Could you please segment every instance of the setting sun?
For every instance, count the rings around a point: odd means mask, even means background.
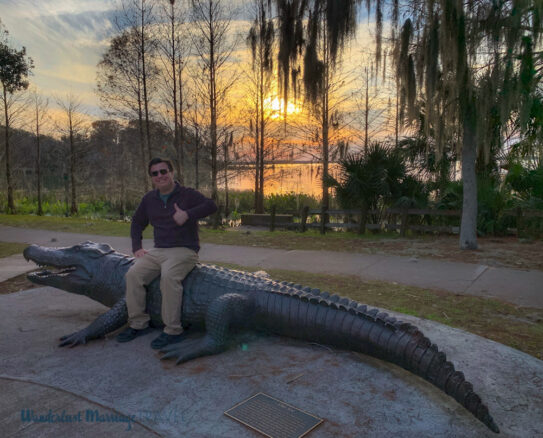
[[[284,112],[284,101],[276,96],[272,97],[267,97],[264,101],[265,110],[270,114],[271,119],[278,119],[283,118]],[[301,104],[289,101],[287,104],[287,110],[286,112],[288,116],[298,114],[303,110]]]

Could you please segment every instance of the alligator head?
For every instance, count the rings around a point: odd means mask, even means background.
[[[35,245],[31,245],[24,250],[23,254],[26,260],[30,260],[43,267],[50,267],[54,270],[48,268],[28,274],[27,278],[34,283],[61,289],[74,293],[87,296],[107,305],[117,299],[120,291],[124,291],[124,273],[129,268],[120,271],[111,269],[110,265],[113,261],[121,259],[126,261],[125,265],[132,261],[127,256],[117,253],[107,244],[99,244],[88,241],[71,247],[59,248],[51,248]],[[115,278],[111,277],[112,272],[116,272]]]

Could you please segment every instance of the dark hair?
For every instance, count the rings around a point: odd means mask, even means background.
[[[157,164],[162,163],[166,163],[170,172],[174,171],[173,170],[173,167],[170,161],[168,160],[157,157],[151,159],[148,165],[148,172],[151,177],[151,167]]]

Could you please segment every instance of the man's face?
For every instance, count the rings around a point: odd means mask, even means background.
[[[152,182],[155,187],[162,193],[167,193],[173,190],[174,184],[173,176],[173,172],[169,171],[168,164],[162,162],[151,166],[150,170]]]

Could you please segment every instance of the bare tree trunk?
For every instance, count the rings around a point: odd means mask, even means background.
[[[218,203],[217,176],[218,169],[217,162],[217,98],[216,67],[215,45],[216,39],[214,26],[216,19],[214,15],[214,6],[212,0],[208,4],[208,33],[205,37],[209,43],[209,61],[208,65],[209,71],[209,93],[210,127],[211,166],[211,198]]]
[[[195,131],[196,131],[195,148],[195,188],[199,190],[199,158],[200,140],[199,129],[197,125]]]
[[[474,92],[474,87],[468,67],[468,54],[465,46],[459,46],[458,55],[457,76],[459,80],[459,111],[463,129],[462,158],[463,202],[460,235],[460,249],[477,249],[477,181],[476,176],[477,142],[476,130],[477,120]],[[458,37],[462,41],[465,37],[466,27],[463,6],[460,6],[459,16]]]
[[[324,64],[324,79],[322,101],[322,161],[323,165],[322,182],[322,209],[326,211],[329,209],[329,189],[325,182],[329,174],[329,84],[330,78],[329,53],[326,31],[323,31],[323,42]],[[328,215],[326,214],[321,219],[325,225],[328,221]]]
[[[70,172],[71,194],[71,203],[70,214],[76,214],[78,210],[77,206],[76,197],[75,167],[76,163],[75,154],[75,144],[73,132],[72,120],[70,118],[69,122],[70,126],[69,131],[70,153]]]
[[[274,37],[270,32],[271,20],[266,16],[271,12],[270,7],[270,3],[263,0],[255,0],[255,19],[247,38],[248,45],[251,47],[252,59],[252,68],[255,75],[255,167],[255,213],[262,213],[264,211],[265,159],[269,154],[270,151],[266,151],[266,118],[264,106],[264,102],[270,88],[269,81],[272,70],[271,53],[273,53],[273,43]]]
[[[364,152],[366,156],[368,153],[368,141],[369,119],[369,75],[367,67],[365,68],[366,78],[365,101],[365,131],[364,148]]]
[[[138,123],[140,143],[141,166],[143,174],[142,183],[144,191],[147,192],[149,189],[149,184],[147,164],[145,150],[145,140],[143,122],[142,103],[139,94],[138,96]]]
[[[210,94],[209,98],[210,102],[210,120],[211,124],[210,129],[211,154],[212,188],[211,197],[216,202],[218,201],[217,180],[217,173],[218,169],[217,164],[217,133],[216,92],[216,84],[214,60],[214,48],[213,39],[211,39],[210,48],[210,71],[209,75],[210,85]],[[210,25],[210,32],[212,28]]]
[[[13,190],[11,177],[10,158],[9,131],[10,128],[9,123],[8,107],[7,98],[7,91],[5,85],[3,85],[4,108],[5,122],[5,146],[6,168],[7,190],[8,203],[7,208],[9,214],[15,214],[15,209],[13,195]]]
[[[231,133],[229,141],[225,140],[223,144],[224,162],[224,167],[225,189],[225,217],[229,216],[229,197],[228,176],[228,172],[229,154],[228,150],[232,145],[233,138]]]
[[[126,205],[125,201],[126,195],[126,160],[125,147],[124,142],[119,141],[119,137],[117,133],[116,143],[117,149],[121,148],[118,152],[119,161],[118,162],[118,168],[120,179],[119,184],[120,182],[119,193],[120,197],[119,208],[119,215],[122,220],[126,213]]]
[[[185,135],[184,126],[183,105],[183,101],[184,97],[183,92],[182,73],[182,69],[180,65],[180,69],[178,74],[179,86],[179,146],[178,153],[179,171],[178,176],[180,184],[184,186],[184,159]]]
[[[255,106],[255,168],[255,183],[254,200],[254,204],[255,214],[263,213],[261,206],[260,199],[260,149],[259,145],[260,133],[259,135],[260,130],[258,120],[258,101]],[[257,102],[258,98],[257,96]]]
[[[477,190],[476,167],[476,141],[474,119],[469,115],[464,119],[463,136],[462,163],[463,199],[463,203],[460,234],[460,249],[477,249]]]
[[[140,48],[142,64],[142,72],[143,94],[143,99],[145,115],[146,138],[147,146],[147,162],[149,162],[151,158],[151,137],[150,132],[149,113],[148,104],[147,81],[147,75],[145,59],[146,49],[145,44],[144,3],[145,0],[141,0],[141,44]]]
[[[42,203],[41,188],[41,168],[40,163],[41,159],[40,148],[40,133],[39,112],[38,105],[36,105],[36,162],[37,188],[37,194],[38,208],[37,213],[39,216],[43,215]]]
[[[324,183],[329,174],[329,137],[328,110],[328,97],[326,92],[323,97],[323,102],[324,106],[323,113],[322,127],[323,139],[322,137],[323,144],[322,155],[323,153],[322,161],[323,165],[322,182],[322,207],[325,211],[329,209],[329,191],[328,186]],[[327,218],[321,218],[326,222],[327,222]]]
[[[259,213],[264,213],[264,161],[265,147],[264,149],[265,141],[265,126],[264,101],[264,90],[263,86],[264,76],[264,70],[261,61],[260,70],[260,75],[259,82],[260,80],[259,101],[260,105],[259,112],[260,131],[259,152],[259,180]]]
[[[177,97],[177,81],[176,54],[175,31],[175,25],[174,2],[171,2],[171,50],[172,50],[171,57],[172,73],[173,91],[172,95],[173,99],[174,121],[174,149],[177,155],[177,177],[180,182],[182,181],[181,164],[181,159],[180,155],[181,149],[179,142],[178,116]]]
[[[397,149],[399,145],[399,121],[400,117],[399,104],[399,79],[396,79],[396,104],[395,125],[395,145]]]

